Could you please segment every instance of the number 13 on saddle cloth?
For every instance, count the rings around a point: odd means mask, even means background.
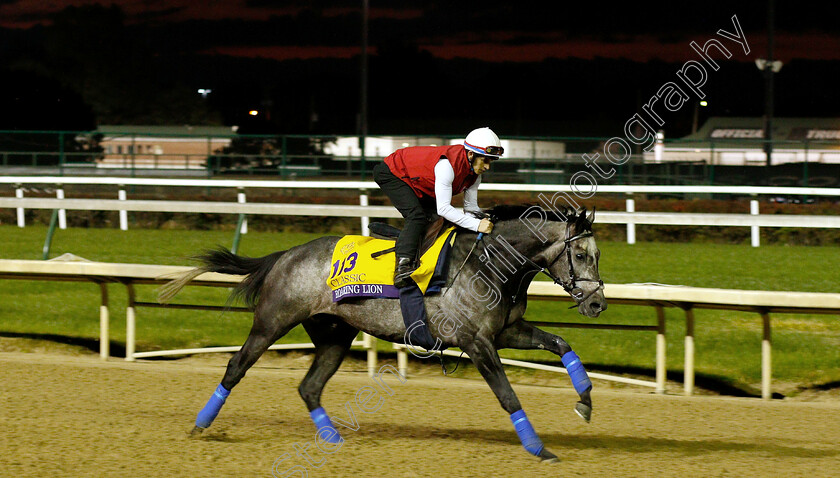
[[[327,285],[331,287],[333,301],[337,302],[348,298],[399,298],[399,290],[392,284],[395,266],[395,253],[392,251],[374,258],[372,254],[393,248],[394,241],[358,235],[348,235],[341,238],[333,251],[329,276],[326,280]],[[439,290],[440,286],[445,282],[446,264],[448,253],[455,239],[455,227],[450,227],[440,234],[432,245],[420,258],[420,265],[411,276],[423,294]]]

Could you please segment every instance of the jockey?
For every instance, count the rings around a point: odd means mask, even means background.
[[[374,179],[405,219],[405,224],[395,244],[396,265],[394,283],[396,287],[402,288],[410,284],[410,276],[417,267],[416,259],[421,240],[434,213],[461,227],[478,232],[490,233],[494,225],[487,219],[479,219],[452,207],[451,197],[464,192],[464,211],[480,211],[477,202],[477,192],[480,181],[480,175],[490,169],[490,163],[500,158],[504,152],[498,137],[489,127],[476,129],[469,133],[462,144],[439,146],[417,146],[397,150],[373,168]]]

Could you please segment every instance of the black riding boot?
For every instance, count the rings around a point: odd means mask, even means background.
[[[411,283],[411,274],[416,270],[417,266],[410,257],[397,257],[397,260],[394,278],[394,285],[399,289],[409,286]]]

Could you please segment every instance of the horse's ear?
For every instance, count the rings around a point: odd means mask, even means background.
[[[575,224],[577,231],[581,231],[586,229],[587,224],[586,213],[586,208],[581,206],[576,212],[576,219]]]
[[[593,207],[593,209],[591,213],[588,218],[589,223],[592,224],[594,223],[595,217],[595,207]]]

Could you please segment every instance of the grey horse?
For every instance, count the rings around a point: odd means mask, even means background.
[[[527,288],[537,273],[545,273],[566,290],[576,302],[579,313],[596,318],[607,306],[598,270],[599,252],[592,234],[592,216],[586,217],[586,211],[526,206],[497,206],[485,212],[495,224],[493,232],[485,237],[460,229],[450,252],[448,281],[439,294],[424,297],[430,332],[445,347],[458,347],[467,354],[509,414],[525,450],[545,461],[557,461],[557,457],[545,448],[528,420],[506,376],[497,351],[504,348],[548,350],[560,356],[580,397],[574,411],[588,422],[591,415],[591,383],[576,354],[562,338],[539,329],[523,320],[527,304]],[[343,441],[319,402],[323,388],[340,365],[359,331],[396,343],[405,343],[406,331],[398,300],[380,299],[353,299],[334,303],[325,279],[330,275],[332,254],[339,237],[329,236],[259,258],[240,257],[224,249],[210,251],[197,258],[204,264],[170,283],[162,292],[161,301],[167,301],[192,279],[207,271],[246,276],[231,296],[240,296],[254,311],[254,323],[244,346],[230,359],[224,377],[196,421],[192,434],[197,435],[212,423],[228,395],[268,347],[301,323],[316,347],[312,364],[298,389],[325,444]]]

